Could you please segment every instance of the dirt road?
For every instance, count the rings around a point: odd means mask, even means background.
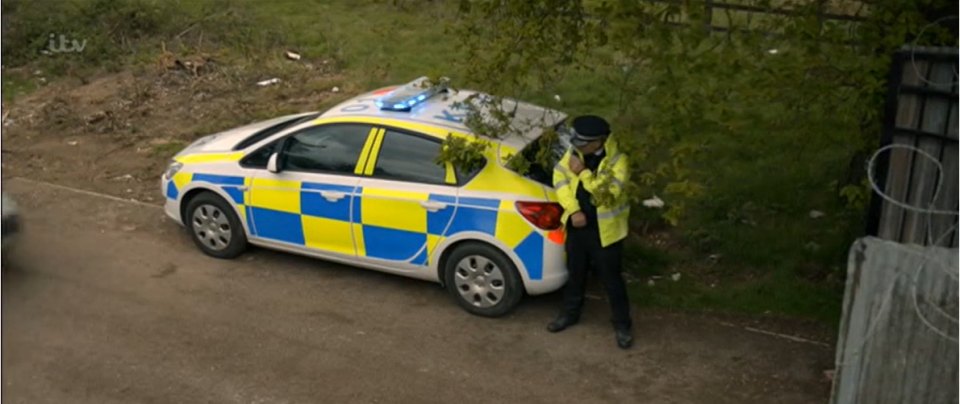
[[[17,197],[25,215],[25,234],[5,260],[2,288],[2,398],[5,403],[218,402],[261,403],[356,402],[439,402],[798,403],[825,402],[829,387],[820,374],[831,362],[831,349],[750,332],[698,316],[635,310],[637,343],[630,352],[616,349],[604,302],[590,299],[583,323],[557,335],[543,329],[558,303],[558,295],[525,299],[515,314],[496,320],[473,317],[457,307],[440,288],[432,284],[259,249],[232,261],[211,259],[198,252],[184,233],[155,207],[91,196],[15,179],[3,181],[3,189]]]

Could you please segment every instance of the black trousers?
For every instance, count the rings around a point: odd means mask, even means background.
[[[630,309],[625,284],[621,272],[623,240],[606,247],[601,247],[599,232],[596,226],[588,226],[584,228],[575,228],[568,226],[567,240],[565,247],[567,255],[567,266],[569,274],[569,279],[563,290],[563,313],[578,319],[583,307],[587,274],[592,263],[604,287],[611,305],[613,326],[618,329],[631,327]]]

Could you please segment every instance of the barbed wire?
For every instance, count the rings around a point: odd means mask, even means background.
[[[918,297],[920,294],[917,286],[921,275],[925,266],[921,266],[915,273],[911,287],[912,302],[914,310],[918,317],[925,326],[938,335],[955,343],[960,342],[957,337],[951,336],[949,333],[942,330],[933,324],[922,312],[919,307],[919,301]],[[927,303],[943,316],[952,322],[957,324],[957,318],[951,315],[944,310],[941,309],[938,304],[930,301],[924,296]]]
[[[957,210],[941,210],[933,209],[933,202],[930,203],[929,207],[918,207],[904,202],[898,201],[889,195],[881,188],[874,176],[874,168],[876,160],[884,151],[895,149],[905,149],[913,151],[929,159],[935,166],[939,172],[934,191],[934,195],[939,195],[939,191],[942,185],[944,168],[938,159],[920,149],[913,146],[898,144],[892,144],[879,148],[871,157],[867,163],[867,169],[868,179],[873,190],[876,194],[885,200],[901,208],[915,212],[933,215],[958,215]]]
[[[955,234],[958,230],[958,222],[956,222],[952,225],[948,227],[935,239],[933,237],[933,227],[934,223],[933,219],[934,215],[926,215],[926,225],[927,229],[925,237],[925,245],[932,246],[940,246],[947,237]],[[943,266],[942,268],[946,269],[945,272],[954,282],[960,281],[960,271],[955,269],[951,271],[949,266]]]
[[[927,79],[917,66],[915,58],[916,51],[918,47],[917,43],[922,37],[925,32],[931,27],[944,21],[959,19],[957,15],[945,16],[924,25],[916,36],[911,44],[910,61],[912,67],[917,74],[920,81],[929,86],[936,87],[951,87],[959,83],[955,81],[948,83],[935,83]],[[957,69],[953,69],[954,77],[960,76]]]
[[[939,246],[947,236],[951,236],[958,228],[957,222],[950,226],[935,239],[933,238],[934,216],[938,214],[945,215],[958,215],[958,211],[941,211],[933,208],[939,197],[944,176],[944,170],[940,161],[931,155],[916,147],[908,145],[899,145],[893,144],[878,149],[871,158],[870,163],[867,167],[871,186],[878,195],[898,206],[923,213],[926,219],[925,244],[931,246]],[[936,183],[928,205],[920,208],[904,203],[900,203],[883,191],[873,178],[873,163],[880,154],[893,149],[905,149],[918,154],[930,160],[937,169]],[[924,259],[918,267],[911,286],[914,310],[923,324],[939,335],[958,343],[957,337],[953,337],[934,326],[919,309],[917,283],[923,270],[927,268],[927,263],[933,258],[929,255],[924,255]],[[940,262],[937,266],[955,282],[960,281],[960,269],[945,262]],[[924,300],[939,313],[953,322],[957,323],[957,318],[944,311],[935,303],[924,296]]]

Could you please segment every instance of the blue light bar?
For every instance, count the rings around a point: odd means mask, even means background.
[[[446,89],[442,84],[438,85],[426,86],[424,83],[429,79],[426,77],[421,77],[389,93],[378,100],[375,103],[380,110],[403,112],[409,112],[412,108]]]

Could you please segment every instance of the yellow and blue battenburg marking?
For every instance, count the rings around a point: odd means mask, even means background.
[[[423,265],[427,265],[437,245],[446,238],[464,232],[484,233],[499,240],[513,250],[523,263],[531,280],[542,280],[544,245],[545,237],[516,212],[512,202],[491,198],[465,197],[354,186],[240,177],[195,173],[179,173],[167,184],[167,197],[176,201],[182,188],[192,181],[201,181],[220,186],[236,206],[252,235],[262,238],[344,254]],[[420,202],[437,202],[448,206],[432,212],[425,209]],[[342,193],[344,198],[332,201],[323,197],[323,191]],[[240,187],[252,187],[256,191],[245,194]]]
[[[205,182],[220,185],[223,189],[231,198],[235,204],[244,204],[244,195],[241,187],[244,187],[244,178],[239,176],[229,176],[209,174],[201,174],[193,174],[192,181]]]
[[[250,179],[238,176],[230,176],[211,174],[178,172],[167,184],[166,195],[168,199],[175,200],[179,198],[180,190],[192,181],[205,182],[217,185],[228,195],[234,204],[236,204],[242,220],[246,221],[248,214],[243,187],[248,186]]]

